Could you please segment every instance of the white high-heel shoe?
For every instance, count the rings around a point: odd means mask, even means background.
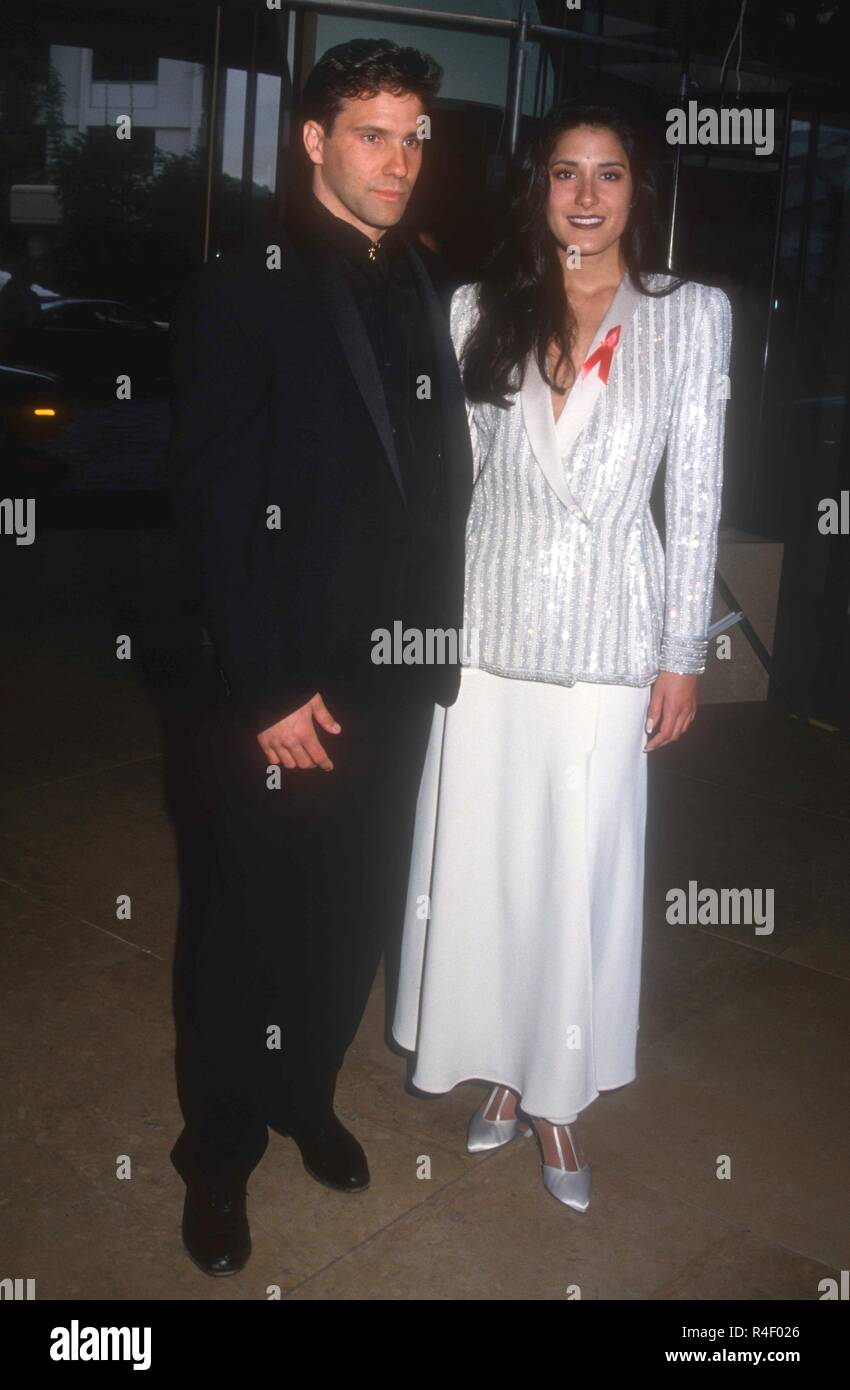
[[[588,1162],[576,1170],[571,1170],[564,1167],[564,1155],[558,1126],[552,1125],[561,1166],[557,1167],[546,1164],[542,1144],[539,1134],[537,1135],[543,1159],[543,1179],[545,1188],[561,1203],[579,1212],[585,1212],[590,1204],[591,1188],[591,1166]],[[575,1144],[569,1124],[565,1126],[572,1148],[574,1161],[578,1162]]]
[[[510,1089],[503,1086],[496,1086],[485,1102],[472,1116],[468,1128],[467,1151],[471,1153],[481,1152],[498,1148],[511,1141],[517,1133],[519,1122],[516,1116],[507,1120],[487,1120],[485,1115],[497,1093]],[[524,1132],[528,1136],[532,1131],[526,1128]]]

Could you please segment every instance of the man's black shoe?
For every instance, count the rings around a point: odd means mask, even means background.
[[[316,1181],[329,1188],[344,1192],[362,1191],[370,1185],[370,1175],[366,1155],[356,1138],[346,1129],[335,1115],[331,1114],[318,1129],[288,1131],[298,1146],[305,1169]]]
[[[252,1247],[246,1211],[246,1193],[245,1189],[214,1190],[194,1184],[187,1186],[184,1207],[182,1231],[185,1246],[194,1263],[206,1273],[213,1276],[224,1276],[236,1273],[245,1266],[250,1256]]]

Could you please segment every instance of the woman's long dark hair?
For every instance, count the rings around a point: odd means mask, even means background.
[[[633,186],[633,205],[620,243],[629,276],[641,292],[658,298],[680,287],[682,279],[654,291],[644,283],[648,258],[657,228],[657,192],[655,172],[638,122],[621,108],[607,104],[568,102],[553,107],[538,128],[520,163],[510,209],[510,232],[487,262],[480,290],[480,315],[462,354],[462,377],[468,400],[508,407],[508,396],[521,389],[526,361],[533,351],[540,373],[554,391],[564,392],[549,373],[546,356],[554,343],[560,354],[553,374],[556,379],[563,365],[570,366],[576,331],[575,317],[567,297],[557,244],[545,218],[550,186],[549,161],[563,132],[583,125],[609,129],[617,135],[627,155]]]

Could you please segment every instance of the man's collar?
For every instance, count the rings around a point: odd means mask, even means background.
[[[376,244],[374,240],[352,223],[334,213],[311,191],[309,195],[310,212],[328,237],[334,239],[338,244],[350,247],[365,254],[370,246]]]
[[[318,241],[345,256],[357,265],[367,265],[376,253],[386,258],[395,260],[404,248],[404,236],[400,229],[393,227],[387,229],[377,242],[351,223],[335,214],[310,190],[307,194],[302,210],[306,214],[304,230],[311,239],[315,237]]]

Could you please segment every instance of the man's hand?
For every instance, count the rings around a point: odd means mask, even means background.
[[[697,708],[697,684],[699,676],[661,671],[654,683],[647,718],[647,733],[654,729],[654,735],[644,748],[644,752],[652,751],[668,743],[677,741],[693,722]]]
[[[338,734],[342,728],[333,718],[326,708],[321,696],[317,693],[310,701],[286,717],[257,735],[257,740],[270,765],[283,765],[286,769],[319,767],[328,772],[333,770],[333,765],[316,734],[314,723],[319,725],[329,733]]]

